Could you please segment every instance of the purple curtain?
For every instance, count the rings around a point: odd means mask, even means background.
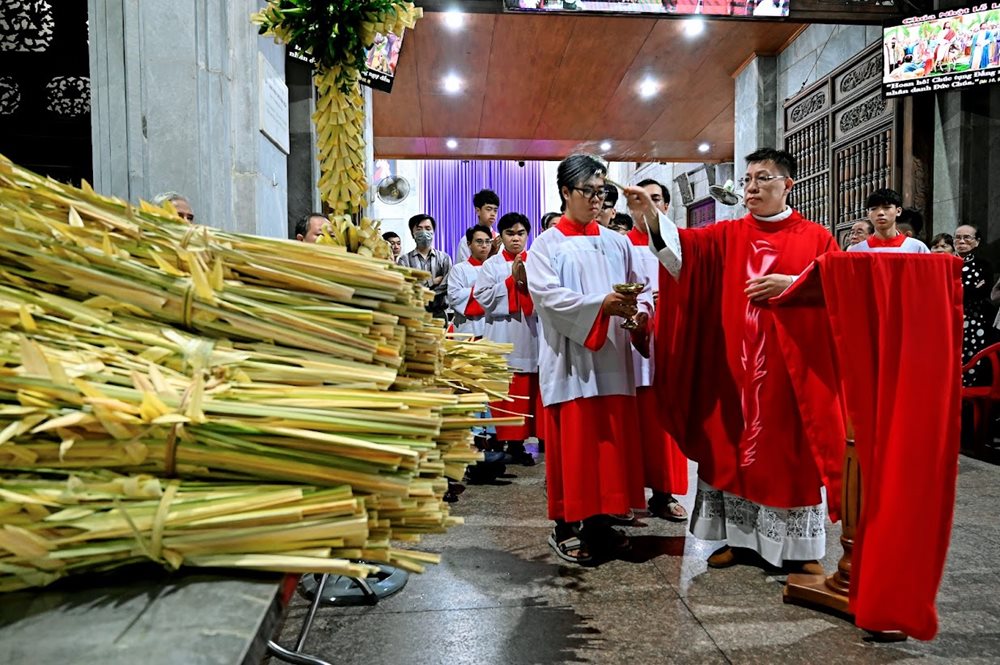
[[[437,223],[434,247],[453,255],[461,238],[464,242],[465,231],[476,222],[472,198],[480,189],[492,189],[500,199],[499,217],[508,212],[519,212],[527,216],[532,225],[532,236],[536,231],[542,212],[543,199],[542,166],[540,162],[525,161],[523,168],[513,161],[449,160],[424,160],[421,167],[420,184],[422,210],[433,217]]]

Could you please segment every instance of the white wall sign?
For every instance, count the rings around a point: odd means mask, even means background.
[[[259,121],[260,131],[286,155],[290,153],[289,132],[289,112],[288,89],[283,78],[262,53],[258,53],[259,65],[258,73],[259,77]]]

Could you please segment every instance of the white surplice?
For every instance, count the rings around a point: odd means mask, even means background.
[[[539,336],[540,323],[536,314],[525,315],[522,311],[511,312],[511,305],[509,297],[508,279],[512,276],[512,268],[513,262],[506,259],[502,251],[486,260],[483,264],[476,283],[474,296],[486,312],[484,337],[497,343],[511,343],[514,349],[508,356],[508,363],[513,370],[522,373],[534,373],[538,372]]]
[[[478,337],[482,337],[485,331],[486,323],[484,315],[468,316],[466,311],[473,297],[473,292],[482,264],[472,264],[468,260],[454,265],[449,273],[447,283],[447,297],[449,306],[454,310],[453,324],[455,332],[469,334]]]
[[[635,385],[630,334],[620,327],[621,319],[612,316],[607,332],[607,339],[598,351],[591,351],[584,346],[597,320],[605,297],[614,291],[614,284],[642,281],[635,269],[633,248],[624,236],[595,224],[599,230],[597,235],[567,235],[558,226],[536,237],[525,265],[529,289],[543,329],[539,347],[539,378],[543,404],[547,406],[581,398],[616,395],[635,395]],[[648,295],[639,306],[647,311],[651,310]],[[565,217],[560,224],[570,223]]]

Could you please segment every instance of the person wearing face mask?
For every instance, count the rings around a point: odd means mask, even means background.
[[[707,559],[710,567],[721,568],[740,563],[782,565],[790,572],[823,573],[817,560],[825,557],[826,500],[833,502],[831,513],[836,520],[845,437],[843,412],[836,383],[809,379],[834,372],[832,355],[821,348],[803,352],[799,337],[829,327],[819,308],[796,310],[792,331],[780,321],[768,300],[783,293],[817,256],[840,249],[826,227],[809,221],[786,203],[796,176],[796,159],[786,151],[764,148],[746,156],[747,170],[743,179],[747,216],[695,229],[678,229],[667,215],[656,209],[646,188],[630,187],[625,190],[632,216],[644,218],[649,234],[649,247],[662,264],[657,307],[654,384],[659,396],[659,419],[687,456],[698,463],[698,486],[689,529],[697,538],[727,541]]]
[[[444,252],[436,250],[433,246],[436,223],[433,217],[427,214],[419,214],[410,218],[408,225],[416,245],[415,249],[400,256],[398,264],[427,272],[430,276],[423,285],[434,292],[434,299],[427,305],[427,309],[435,318],[446,319],[447,303],[447,279],[452,266],[451,258]]]

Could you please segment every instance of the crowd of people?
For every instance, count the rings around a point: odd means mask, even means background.
[[[805,572],[820,572],[817,561],[825,555],[826,479],[843,461],[824,458],[818,441],[843,435],[843,422],[827,395],[797,385],[804,368],[782,355],[776,318],[766,302],[782,294],[819,255],[840,249],[829,230],[804,218],[787,204],[796,176],[796,160],[787,152],[766,148],[748,155],[743,187],[747,215],[696,229],[678,228],[669,217],[670,189],[655,180],[644,180],[620,191],[606,181],[607,165],[597,157],[575,154],[560,162],[556,176],[563,210],[544,214],[537,228],[520,212],[504,213],[497,193],[483,189],[472,198],[473,222],[452,254],[435,247],[436,220],[426,213],[413,216],[408,225],[416,249],[402,254],[399,234],[385,233],[398,263],[423,271],[433,296],[426,309],[457,335],[512,344],[510,400],[491,403],[492,415],[524,415],[524,425],[477,428],[476,441],[486,460],[470,468],[468,482],[491,482],[510,464],[535,464],[524,443],[535,438],[545,455],[551,549],[563,560],[583,564],[629,550],[629,538],[618,526],[634,524],[638,511],[663,520],[686,522],[696,537],[727,542],[707,561],[713,568],[754,561]],[[929,247],[915,237],[923,226],[892,189],[878,189],[866,198],[867,219],[854,224],[848,237],[847,252],[954,254],[962,259],[966,309],[965,360],[998,338],[995,303],[1000,295],[988,264],[976,257],[980,231],[969,224],[933,238]],[[688,491],[688,458],[699,461],[696,499],[691,516],[675,497]],[[325,217],[312,213],[301,219],[294,237],[313,242]],[[966,383],[982,381],[986,370],[976,367],[964,375]],[[448,496],[453,501],[464,486],[455,486]]]

